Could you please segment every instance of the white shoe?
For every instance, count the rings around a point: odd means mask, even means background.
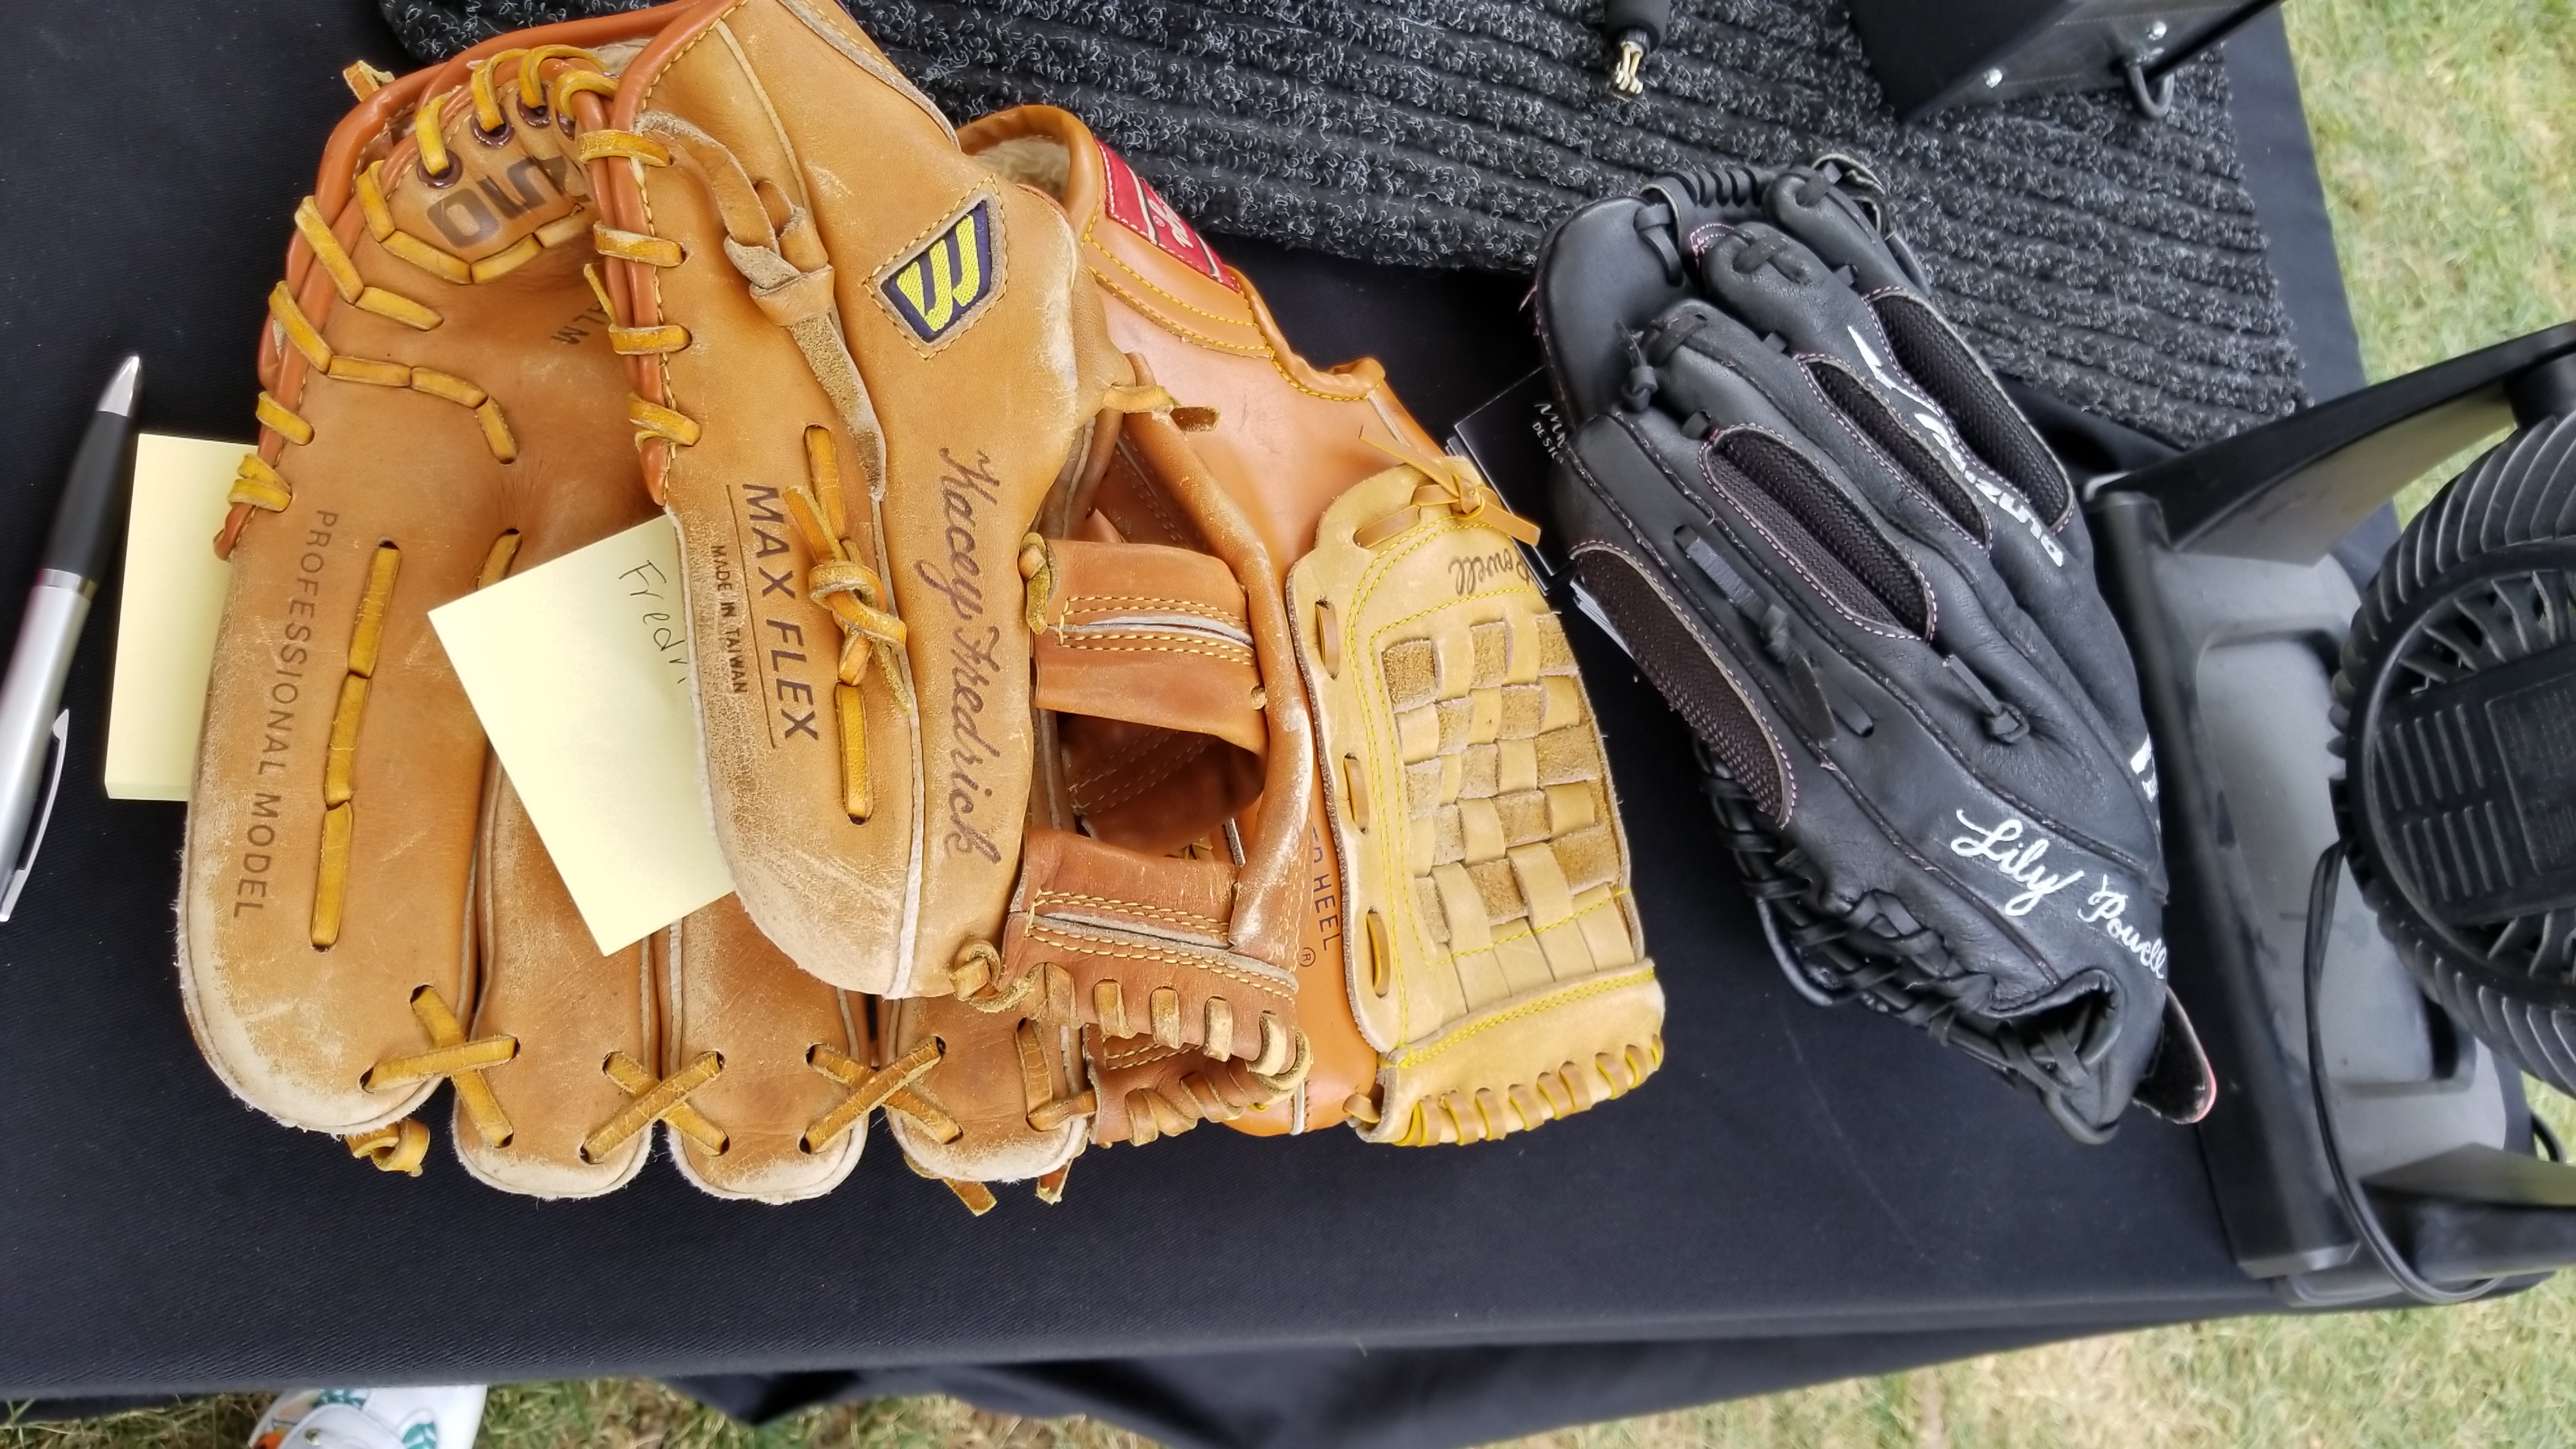
[[[250,1449],[472,1449],[487,1398],[484,1385],[440,1387],[301,1390],[284,1394],[271,1404],[252,1433]]]

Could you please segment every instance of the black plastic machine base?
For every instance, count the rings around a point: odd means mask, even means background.
[[[2322,1072],[2345,1160],[2399,1249],[2434,1283],[2499,1277],[2503,1286],[2576,1262],[2576,1169],[2537,1159],[2519,1075],[2420,992],[2355,889],[2337,892],[2318,1001],[2326,1061],[2309,1061],[2303,964],[2312,875],[2338,833],[2328,787],[2343,767],[2331,752],[2331,680],[2359,595],[2329,550],[2405,485],[2485,437],[2576,407],[2576,324],[2527,336],[2381,384],[2155,466],[2096,482],[2089,501],[2105,590],[2131,639],[2157,750],[2174,898],[2168,917],[2174,983],[2221,1075],[2220,1105],[2198,1129],[2237,1261],[2296,1306],[2346,1306],[2391,1298],[2398,1285],[2363,1246],[2330,1171],[2309,1077]]]

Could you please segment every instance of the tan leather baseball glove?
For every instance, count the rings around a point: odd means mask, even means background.
[[[1284,1098],[1253,1076],[1126,1022],[1086,1018],[1086,1051],[1097,1088],[1094,1140],[1144,1142],[1212,1118],[1256,1134],[1310,1130],[1348,1119],[1371,1140],[1408,1143],[1485,1141],[1583,1109],[1631,1089],[1660,1063],[1662,1004],[1628,887],[1628,860],[1598,731],[1560,627],[1524,567],[1514,539],[1535,541],[1462,461],[1445,456],[1398,402],[1373,360],[1317,370],[1288,346],[1256,291],[1140,177],[1067,111],[1027,106],[973,122],[959,140],[998,175],[1041,189],[1065,209],[1113,338],[1182,403],[1206,477],[1258,538],[1265,567],[1245,588],[1285,598],[1315,725],[1321,789],[1308,801],[1267,792],[1243,755],[1213,736],[1115,720],[1067,718],[1058,732],[1070,804],[1090,838],[1164,851],[1298,813],[1298,1019],[1313,1047],[1314,1067]],[[1204,550],[1211,542],[1147,469],[1114,471],[1074,509],[1074,536]]]
[[[1093,1103],[1078,1034],[1103,1021],[1243,1074],[1273,1099],[1294,1088],[1312,1055],[1296,1023],[1298,924],[1315,753],[1294,651],[1264,540],[1199,463],[1168,395],[1114,348],[1070,230],[1053,201],[966,158],[940,115],[827,0],[706,0],[677,9],[607,94],[573,95],[574,144],[600,202],[612,344],[630,357],[631,416],[647,484],[680,528],[714,821],[750,917],[800,965],[829,983],[884,996],[875,1065],[907,1085],[887,1102],[907,1156],[981,1206],[986,1182],[1034,1178],[1050,1194],[1085,1140]],[[1174,852],[1195,837],[1123,842],[1080,832],[1051,740],[1061,720],[1083,716],[1210,737],[1280,811],[1195,855]],[[1189,549],[1066,536],[1106,479],[1148,478],[1202,545]]]
[[[1508,561],[1517,524],[1406,418],[1370,365],[1319,374],[1286,349],[1246,284],[1213,261],[1195,282],[1137,270],[1192,262],[1139,182],[1133,241],[1098,238],[1107,154],[1065,130],[1061,176],[981,165],[857,27],[822,0],[698,0],[506,38],[371,94],[336,135],[271,311],[261,437],[220,544],[237,559],[190,835],[181,975],[207,1056],[247,1100],[401,1166],[417,1166],[426,1135],[407,1120],[442,1079],[457,1083],[460,1149],[477,1174],[523,1192],[601,1192],[633,1175],[659,1121],[702,1186],[772,1199],[822,1192],[845,1174],[879,1105],[913,1166],[983,1208],[989,1182],[1034,1179],[1049,1198],[1086,1142],[1144,1141],[1210,1116],[1281,1132],[1352,1117],[1388,1141],[1478,1140],[1581,1109],[1653,1070],[1661,1001],[1642,957],[1597,736],[1552,616]],[[612,958],[594,952],[425,623],[436,604],[631,523],[659,500],[680,530],[711,810],[742,894]],[[1165,315],[1103,287],[1123,255],[1146,289],[1215,288]],[[1264,460],[1305,455],[1290,487],[1263,486]],[[1183,315],[1240,328],[1206,347]]]
[[[585,271],[597,216],[564,116],[567,95],[612,92],[616,62],[663,23],[659,12],[526,32],[396,82],[352,67],[362,104],[333,132],[313,195],[302,203],[260,348],[260,448],[243,461],[219,547],[233,562],[187,832],[178,966],[189,1017],[210,1064],[242,1099],[292,1125],[337,1134],[387,1168],[418,1172],[430,1134],[413,1118],[443,1080],[455,1084],[457,1147],[470,1171],[498,1187],[544,1196],[599,1194],[635,1176],[663,1122],[688,1177],[716,1193],[781,1201],[829,1190],[858,1159],[864,1108],[900,1084],[875,1077],[863,1003],[796,969],[726,900],[623,952],[600,955],[486,743],[426,616],[434,606],[651,516],[621,403],[627,389]]]

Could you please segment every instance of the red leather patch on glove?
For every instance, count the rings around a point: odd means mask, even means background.
[[[1113,218],[1186,265],[1231,288],[1236,284],[1205,240],[1157,192],[1105,144],[1100,144],[1104,187],[1104,210]]]

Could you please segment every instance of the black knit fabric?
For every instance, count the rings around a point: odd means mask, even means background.
[[[2203,442],[2303,402],[2298,366],[2240,168],[2221,66],[2209,58],[2178,71],[2172,117],[2148,123],[2113,91],[1963,108],[1905,127],[1887,109],[1839,0],[1676,0],[1672,36],[1646,65],[1647,97],[1622,103],[1607,92],[1595,0],[975,0],[844,0],[859,21],[956,118],[1041,100],[1075,110],[1183,211],[1208,228],[1383,263],[1527,271],[1547,224],[1583,200],[1629,189],[1654,172],[1722,160],[1782,164],[1837,150],[1869,160],[1889,181],[1896,217],[1926,263],[1946,312],[1995,366],[2083,406],[2179,442]],[[413,52],[433,60],[506,28],[632,7],[618,0],[379,0]]]

